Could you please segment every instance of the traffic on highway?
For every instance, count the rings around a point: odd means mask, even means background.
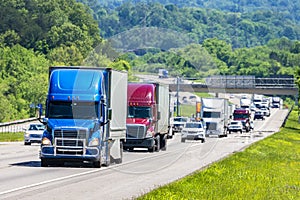
[[[127,100],[127,111],[117,112],[120,107],[109,99],[102,109],[90,109],[78,101],[70,101],[73,109],[71,118],[67,103],[61,105],[60,99],[73,95],[79,99],[83,98],[80,93],[64,94],[67,91],[49,87],[48,113],[42,121],[46,128],[41,139],[41,144],[37,143],[20,142],[0,143],[0,193],[1,199],[37,199],[46,198],[54,194],[58,194],[60,199],[67,198],[81,199],[86,197],[84,191],[88,191],[89,198],[122,199],[133,198],[143,194],[158,186],[174,181],[236,152],[241,151],[248,146],[278,131],[288,112],[277,99],[254,95],[225,94],[221,97],[199,98],[187,103],[194,105],[195,111],[194,116],[186,116],[180,120],[172,114],[171,99],[166,84],[142,82],[137,84],[128,85]],[[87,72],[77,72],[77,68],[69,69],[59,68],[53,69],[49,73],[64,73],[64,77],[69,73],[85,73],[86,77],[91,77],[87,73],[103,73],[90,68]],[[113,121],[115,114],[124,118],[118,118],[118,123],[112,124],[111,128],[125,126],[125,134],[120,130],[112,134],[104,117]],[[87,114],[83,115],[82,109],[88,110],[91,116],[97,116],[92,120],[88,120]],[[257,112],[263,113],[264,120],[259,120],[255,118]],[[119,100],[123,94],[117,91]],[[58,75],[53,81],[60,81]],[[110,119],[110,105],[113,111]],[[49,92],[55,91],[55,96]],[[60,84],[53,83],[53,87]],[[57,108],[65,110],[61,112]],[[102,115],[99,111],[105,111]]]

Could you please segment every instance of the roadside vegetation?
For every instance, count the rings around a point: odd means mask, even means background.
[[[10,142],[23,141],[24,139],[24,132],[17,132],[13,133],[9,132],[3,132],[5,133],[0,133],[0,142]]]
[[[207,168],[194,173],[193,174],[175,182],[157,189],[138,198],[139,200],[150,199],[219,199],[227,200],[252,199],[300,199],[300,147],[300,125],[298,121],[297,109],[294,109],[286,123],[285,127],[273,135],[252,145],[243,151],[226,158],[219,162],[213,164]]]

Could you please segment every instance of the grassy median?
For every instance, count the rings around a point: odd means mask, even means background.
[[[4,133],[0,133],[0,142],[8,142],[23,141],[24,139],[24,132],[18,132],[14,133],[8,132],[2,132]]]
[[[300,126],[298,119],[297,111],[295,109],[291,114],[286,124],[285,128],[281,128],[280,132],[273,135],[252,145],[242,152],[237,153],[218,162],[201,171],[196,172],[191,175],[168,185],[159,188],[137,199],[149,199],[153,200],[160,199],[173,200],[196,199],[239,200],[244,199],[259,200],[266,199],[264,200],[300,199]]]

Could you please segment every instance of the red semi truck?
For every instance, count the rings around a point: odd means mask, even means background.
[[[127,127],[126,142],[122,145],[124,145],[124,149],[132,150],[135,148],[147,148],[149,152],[157,151],[162,150],[166,150],[167,144],[167,137],[170,132],[170,100],[169,89],[168,85],[165,85],[157,83],[129,83],[127,90],[127,102],[128,100],[127,118],[126,123]]]
[[[248,132],[252,129],[251,122],[251,113],[249,109],[237,108],[239,109],[235,109],[233,113],[233,120],[241,121],[243,125],[243,129],[247,132]]]

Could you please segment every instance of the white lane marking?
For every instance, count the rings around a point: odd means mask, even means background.
[[[84,172],[75,174],[62,177],[54,179],[48,180],[49,181],[44,181],[37,183],[21,187],[5,191],[1,192],[0,191],[0,195],[2,195],[18,191],[26,189],[35,187],[46,184],[59,181],[65,180],[67,179],[76,177],[89,174],[100,171],[101,170],[105,170],[105,168],[99,168],[101,169],[97,169],[90,171]]]

